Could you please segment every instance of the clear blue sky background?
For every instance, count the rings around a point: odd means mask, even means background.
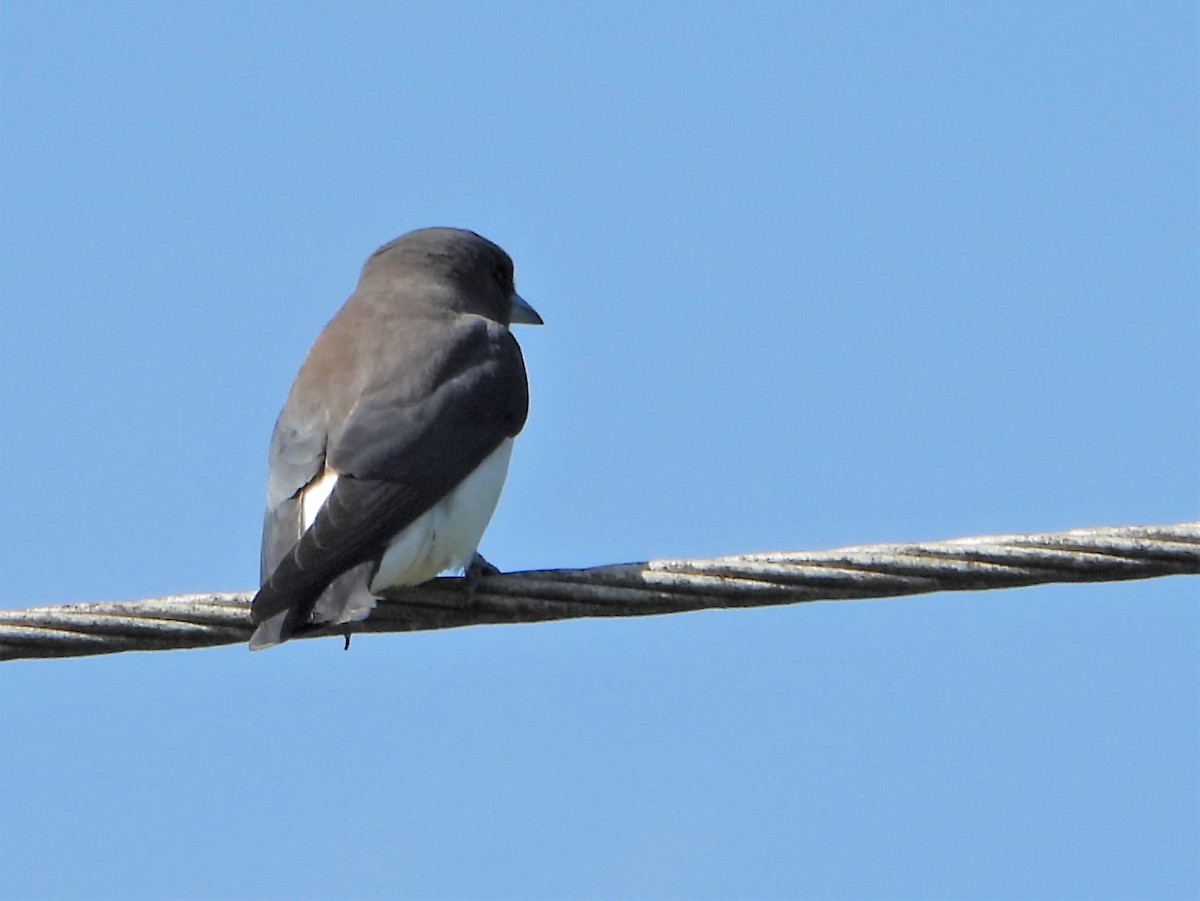
[[[532,380],[532,411],[483,552],[509,570],[1200,518],[1196,6],[1189,2],[1119,3],[62,3],[0,4],[1,602],[10,607],[253,587],[268,435],[296,367],[375,246],[415,226],[468,226],[500,242],[516,259],[519,288],[548,322],[520,332]],[[0,666],[0,894],[7,898],[1192,898],[1198,894],[1198,581],[1171,580],[409,635],[298,643],[254,656],[243,647]]]

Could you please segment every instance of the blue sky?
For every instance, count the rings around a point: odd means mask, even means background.
[[[253,587],[269,431],[297,365],[375,247],[414,226],[459,225],[485,233],[513,254],[519,287],[548,323],[522,332],[533,406],[483,552],[506,570],[1200,518],[1200,358],[1196,7],[1167,3],[363,4],[0,3],[0,388],[3,599],[10,607]],[[1191,898],[1200,893],[1200,623],[1194,579],[427,633],[293,644],[259,655],[237,648],[4,665],[0,674],[0,893],[9,898]]]

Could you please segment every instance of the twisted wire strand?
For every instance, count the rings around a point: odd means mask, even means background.
[[[315,630],[304,637],[441,629],[481,624],[522,623],[585,617],[653,615],[697,610],[890,597],[935,592],[1009,588],[1048,583],[1114,581],[1200,573],[1200,521],[1173,525],[1091,528],[1052,533],[973,537],[925,543],[856,546],[824,551],[761,553],[696,560],[662,560],[579,569],[531,571],[485,576],[469,592],[460,578],[440,578],[421,586],[390,593],[365,622]],[[248,641],[252,630],[248,608],[254,592],[176,595],[139,601],[77,604],[0,611],[0,660],[93,655],[121,652],[209,647]]]

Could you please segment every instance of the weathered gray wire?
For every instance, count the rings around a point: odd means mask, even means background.
[[[860,546],[825,551],[764,553],[699,560],[662,560],[584,569],[533,571],[483,577],[468,596],[461,579],[442,579],[393,594],[381,602],[368,620],[348,627],[349,632],[401,632],[484,624],[532,622],[583,617],[652,615],[695,610],[888,597],[942,591],[1008,588],[1046,583],[1114,581],[1200,573],[1200,521],[1167,526],[1097,528],[1040,534],[975,537],[928,543]],[[207,647],[248,641],[252,628],[247,615],[252,592],[179,595],[132,602],[80,604],[0,611],[0,660]],[[345,634],[347,627],[312,632],[312,637]]]

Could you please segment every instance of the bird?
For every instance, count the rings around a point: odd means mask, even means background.
[[[260,587],[251,603],[252,650],[268,648],[324,624],[342,624],[365,619],[386,589],[419,584],[447,571],[464,570],[469,583],[481,573],[497,571],[478,554],[477,547],[496,507],[508,469],[513,442],[527,419],[529,396],[524,358],[509,325],[543,325],[542,317],[515,290],[513,261],[501,247],[469,230],[438,227],[413,230],[380,247],[367,259],[354,292],[318,336],[292,385],[272,433],[260,563]]]

